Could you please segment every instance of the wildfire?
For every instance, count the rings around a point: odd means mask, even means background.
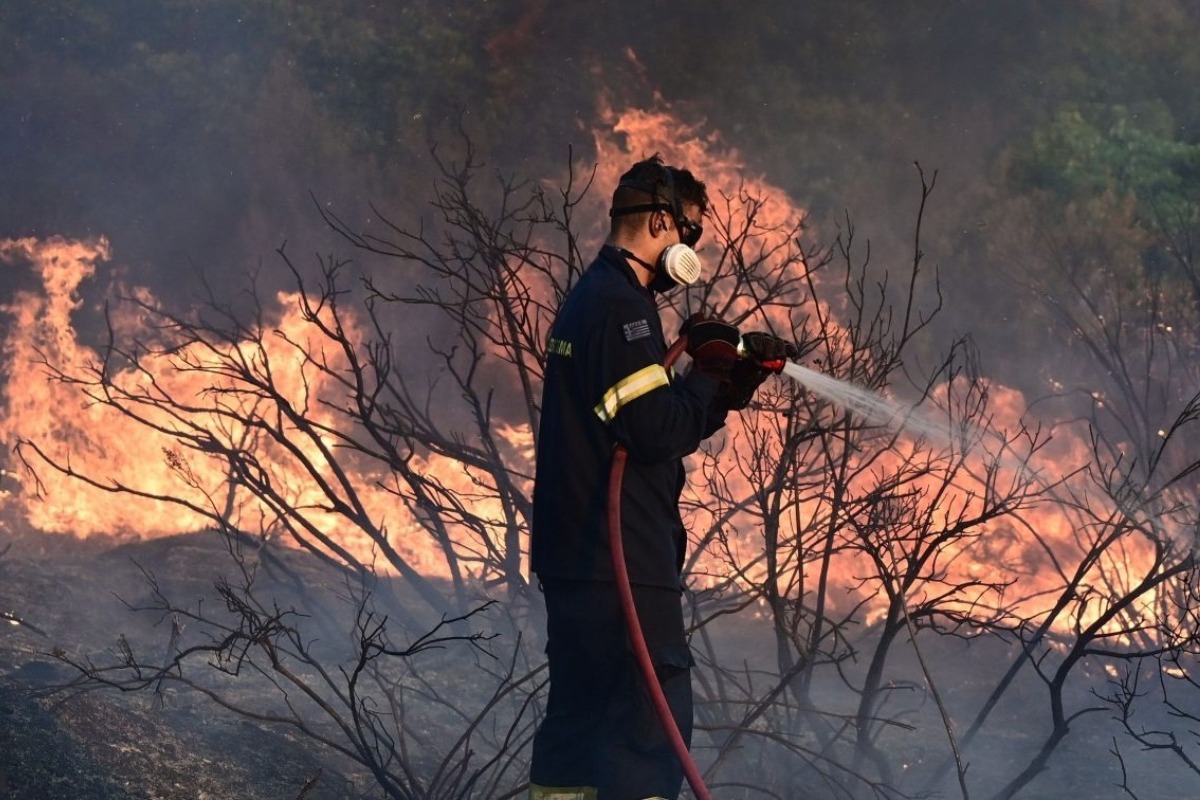
[[[43,466],[37,471],[38,493],[29,485],[0,499],[39,531],[80,536],[160,536],[209,526],[213,517],[192,510],[223,507],[231,525],[266,536],[277,535],[282,507],[263,503],[231,474],[228,460],[201,447],[180,448],[179,434],[207,430],[217,445],[228,446],[258,434],[237,420],[251,414],[258,397],[246,383],[210,368],[225,359],[244,365],[252,376],[268,370],[284,401],[306,410],[318,434],[291,431],[302,445],[291,451],[263,440],[259,463],[289,507],[303,510],[324,535],[370,564],[375,545],[342,516],[326,511],[330,498],[315,485],[350,467],[349,484],[367,514],[411,567],[426,575],[444,577],[448,572],[446,555],[378,475],[379,466],[335,461],[333,444],[348,423],[336,414],[340,390],[313,361],[341,370],[343,354],[315,352],[300,297],[278,293],[268,327],[278,333],[222,346],[195,342],[144,352],[139,362],[102,365],[103,355],[80,339],[73,318],[80,308],[79,289],[113,253],[107,240],[0,239],[0,260],[11,269],[30,268],[40,277],[41,290],[21,292],[0,310],[7,317],[0,439],[10,447],[31,441],[53,461],[95,479],[96,486]],[[606,110],[595,134],[599,186],[611,186],[631,161],[658,152],[668,163],[687,166],[706,182],[729,227],[708,239],[708,247],[748,230],[782,267],[803,275],[807,262],[791,246],[791,236],[804,225],[805,212],[763,178],[748,178],[741,157],[699,126],[685,124],[665,110]],[[1066,504],[1042,501],[1000,521],[982,525],[977,537],[950,554],[946,576],[975,580],[1002,571],[1020,582],[1020,593],[1032,599],[1063,584],[1056,562],[1071,563],[1081,549],[1080,523]],[[998,456],[982,442],[952,486],[938,486],[933,475],[913,479],[913,492],[937,499],[931,512],[935,525],[952,525],[954,515],[970,515],[997,480],[987,467]],[[475,513],[492,524],[491,545],[505,543],[504,510],[488,477],[443,456],[422,453],[413,460],[417,472],[434,476],[446,490],[468,499]],[[1020,454],[1024,469],[1057,480],[1088,461],[1087,436],[1062,427],[1048,447]],[[89,387],[63,378],[91,365],[130,399],[187,398],[187,412],[173,415],[151,405],[141,423],[88,393]],[[724,487],[734,496],[753,496],[759,476],[732,469],[769,430],[751,428],[745,418],[731,418],[723,443]],[[762,542],[758,530],[740,530],[723,541],[724,553],[700,560],[702,570],[728,569],[731,559],[748,573],[762,575]],[[992,383],[985,413],[993,430],[1017,430],[1028,411],[1021,393]],[[497,437],[519,469],[518,488],[528,495],[533,453],[528,423],[497,425]],[[140,302],[116,307],[110,324],[117,334],[155,342],[138,309],[155,308],[153,293],[137,287],[125,290]],[[894,446],[856,476],[852,491],[870,492],[869,480],[918,456],[916,438],[899,436]],[[800,527],[828,513],[819,492],[798,501],[795,514],[782,521],[783,535],[802,539]],[[688,494],[696,524],[718,527],[715,503],[702,482],[694,479]],[[811,319],[836,317],[836,299],[823,306],[799,287],[791,308]],[[1117,570],[1131,575],[1150,554],[1128,546],[1106,557]],[[805,323],[781,306],[765,311],[763,322],[780,331],[803,331]],[[861,559],[847,558],[835,567],[848,584],[860,578],[867,567]],[[777,579],[793,587],[803,582],[804,553]],[[364,337],[350,311],[341,312],[352,343],[361,345]],[[602,221],[608,198],[593,191],[591,217]],[[934,399],[949,404],[955,388],[947,385]],[[848,338],[833,333],[831,347],[842,347]],[[136,494],[113,494],[117,487],[135,488]],[[181,498],[185,504],[161,502],[163,497]],[[6,475],[18,474],[10,457]]]
[[[203,510],[226,504],[230,526],[266,537],[278,535],[279,509],[266,506],[237,484],[226,458],[180,447],[180,438],[209,430],[230,447],[255,433],[237,420],[249,418],[258,399],[253,386],[222,374],[221,363],[243,363],[251,374],[269,374],[284,401],[306,410],[315,431],[336,431],[339,422],[318,399],[331,397],[328,375],[310,368],[312,358],[336,365],[337,354],[314,352],[296,344],[310,342],[298,295],[283,292],[276,296],[277,317],[267,322],[276,334],[214,350],[211,342],[147,351],[136,364],[107,366],[108,379],[144,419],[141,423],[98,399],[99,388],[62,379],[67,375],[87,374],[103,362],[100,352],[82,343],[71,317],[80,307],[77,290],[112,253],[106,240],[86,242],[51,238],[1,241],[0,256],[11,267],[28,266],[42,278],[41,292],[22,292],[1,309],[10,321],[3,352],[7,379],[1,394],[6,412],[0,420],[0,437],[11,450],[20,442],[31,442],[55,462],[94,480],[85,482],[30,458],[37,478],[25,478],[23,490],[3,497],[37,530],[78,536],[155,537],[211,527],[212,518],[161,498],[176,498]],[[328,501],[315,486],[315,477],[329,478],[332,468],[328,437],[291,434],[299,453],[290,453],[268,441],[258,444],[260,463],[288,505],[321,522],[327,534],[365,563],[375,561],[370,542],[338,516],[321,511]],[[415,569],[431,575],[444,571],[444,561],[412,534],[415,523],[373,474],[354,475],[354,490],[377,524],[390,533],[393,545]],[[115,305],[111,327],[152,344],[158,334],[147,326],[139,303]],[[421,468],[441,472],[448,486],[467,492],[470,480],[430,459]],[[133,292],[147,308],[156,305],[152,294],[142,286]],[[136,402],[174,398],[174,405]],[[350,337],[361,342],[361,333],[351,328]],[[110,490],[120,487],[135,490],[118,494]]]

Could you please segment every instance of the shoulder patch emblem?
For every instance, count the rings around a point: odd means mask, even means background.
[[[648,319],[642,319],[629,323],[625,323],[622,327],[624,337],[627,342],[631,342],[651,336],[651,327]]]
[[[556,355],[564,357],[572,357],[573,353],[573,348],[571,342],[554,337],[550,337],[547,344],[547,355]]]

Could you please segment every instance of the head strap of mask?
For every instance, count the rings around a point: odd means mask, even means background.
[[[637,190],[651,195],[653,202],[610,209],[610,217],[615,217],[660,210],[670,212],[675,220],[683,216],[682,201],[675,189],[674,170],[665,164],[661,168],[662,179],[647,182],[629,178],[622,180],[618,187]],[[665,188],[665,192],[660,194],[660,187]],[[661,196],[666,202],[659,201]]]
[[[671,244],[661,252],[652,270],[654,274],[649,287],[652,291],[662,293],[678,285],[690,285],[700,280],[702,265],[694,249],[685,243]],[[654,211],[668,211],[677,227],[684,216],[682,202],[675,188],[674,171],[671,167],[663,165],[662,170],[663,180],[649,183],[631,179],[622,180],[618,187],[635,189],[652,195],[652,202],[614,208],[609,211],[610,218]],[[665,202],[660,201],[660,186],[665,188]],[[650,268],[645,261],[634,259]]]

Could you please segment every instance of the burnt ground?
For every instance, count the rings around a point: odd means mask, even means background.
[[[351,788],[336,790],[336,784],[348,782],[323,768],[316,757],[300,745],[247,722],[220,718],[201,720],[134,707],[97,694],[48,701],[30,695],[28,684],[5,682],[0,692],[0,798],[123,800],[127,798],[261,798],[354,796]]]
[[[48,535],[0,536],[0,549],[9,548],[0,559],[0,611],[21,618],[26,624],[0,623],[0,798],[7,800],[88,800],[235,798],[345,798],[366,796],[365,784],[349,765],[339,763],[298,736],[221,711],[193,693],[166,687],[161,693],[66,690],[79,673],[53,656],[56,649],[74,657],[107,658],[120,635],[141,642],[168,641],[162,621],[132,614],[118,596],[136,602],[147,589],[139,565],[174,578],[169,590],[184,597],[211,594],[211,583],[229,557],[218,536],[199,534],[121,546]]]
[[[185,603],[213,602],[213,582],[230,571],[230,556],[219,536],[203,533],[121,544],[15,531],[0,526],[0,578],[0,610],[29,624],[0,624],[0,800],[126,800],[197,800],[207,798],[336,800],[380,796],[360,767],[320,747],[286,727],[268,725],[225,711],[194,691],[168,685],[160,692],[78,691],[68,687],[79,674],[54,655],[101,661],[114,659],[119,636],[150,652],[166,652],[171,626],[160,616],[132,613],[125,603],[143,604],[149,594],[143,569],[158,576],[163,591]],[[1163,753],[1145,754],[1121,735],[1107,712],[1080,718],[1044,774],[1019,797],[1049,800],[1073,793],[1092,798],[1128,798],[1120,786],[1120,767],[1110,752],[1118,741],[1141,797],[1200,797],[1196,778]],[[1011,691],[996,717],[999,726],[973,754],[970,772],[982,797],[1011,777],[1045,734],[1045,690],[1034,681]],[[956,707],[973,707],[991,688],[997,666],[1006,664],[1012,655],[998,644],[952,640],[925,654],[944,680],[943,691]],[[947,751],[939,720],[926,720],[920,735],[901,738],[906,770]],[[739,626],[717,647],[724,654],[745,654],[762,647],[763,633]],[[309,590],[334,580],[311,560],[296,554],[291,577]],[[1075,707],[1098,705],[1092,692],[1105,690],[1105,670],[1091,667],[1090,684],[1079,685]],[[442,675],[439,666],[428,675],[446,697],[468,691],[465,683]],[[915,664],[896,664],[902,674],[918,675]],[[432,735],[451,728],[436,721],[425,729]],[[287,604],[289,585],[271,586]],[[1168,722],[1142,716],[1141,723],[1157,728]],[[957,787],[946,786],[944,796],[958,796]],[[243,696],[256,690],[238,683]]]

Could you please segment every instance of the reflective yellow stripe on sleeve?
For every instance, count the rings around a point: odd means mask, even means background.
[[[594,411],[603,422],[611,422],[623,406],[657,388],[669,385],[668,376],[663,366],[655,364],[646,367],[622,379],[606,391],[600,403],[595,406]]]

